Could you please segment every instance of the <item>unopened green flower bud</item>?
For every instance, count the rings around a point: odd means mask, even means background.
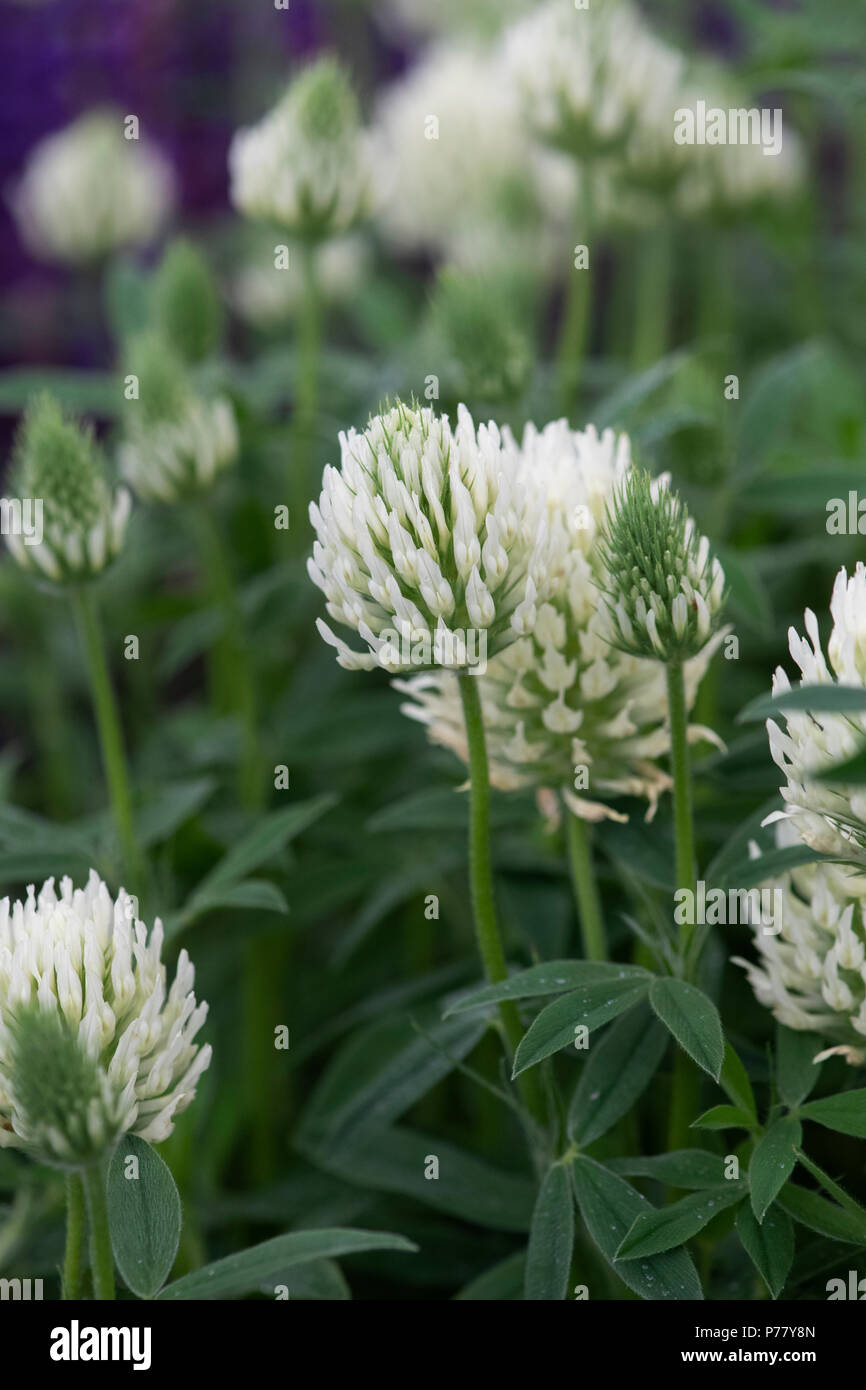
[[[611,631],[608,636],[611,645],[632,655],[658,659],[668,663],[681,662],[697,655],[711,639],[718,626],[718,618],[724,599],[724,573],[718,560],[710,555],[709,539],[699,535],[679,496],[670,492],[664,479],[653,481],[644,470],[632,470],[607,508],[600,550],[606,573],[604,586]]]
[[[531,354],[528,342],[514,320],[504,286],[494,284],[475,274],[446,269],[439,277],[433,299],[434,320],[457,367],[461,400],[467,398],[490,402],[514,399],[526,386],[531,366]]]
[[[130,494],[123,487],[114,492],[108,483],[106,463],[90,429],[64,417],[58,404],[48,395],[37,398],[26,413],[16,441],[12,477],[16,498],[34,506],[39,523],[28,536],[11,529],[6,537],[11,554],[22,567],[39,573],[58,583],[83,581],[94,577],[116,558],[122,546],[131,506]]]
[[[219,298],[212,274],[202,255],[190,242],[181,239],[174,242],[164,257],[155,278],[153,288],[154,320],[159,332],[184,361],[194,363],[201,361],[214,351],[219,341],[222,323],[222,313]]]

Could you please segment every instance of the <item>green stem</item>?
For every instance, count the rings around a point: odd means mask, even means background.
[[[601,904],[593,864],[590,830],[588,823],[574,814],[566,813],[566,830],[571,877],[583,939],[585,959],[602,962],[608,958]]]
[[[258,740],[256,699],[236,588],[219,528],[206,504],[195,504],[189,513],[197,535],[202,562],[207,574],[213,600],[222,615],[224,623],[223,633],[215,659],[218,663],[218,686],[225,682],[228,705],[239,721],[241,733],[241,755],[238,768],[238,786],[241,802],[248,810],[258,810],[262,804],[264,787]]]
[[[81,1177],[75,1173],[69,1173],[66,1178],[66,1193],[67,1209],[65,1254],[62,1287],[62,1296],[64,1300],[78,1300],[81,1295],[81,1282],[84,1227],[84,1193]]]
[[[490,785],[482,710],[477,678],[465,672],[458,677],[467,737],[470,777],[470,811],[469,856],[471,893],[476,937],[486,979],[493,985],[507,977],[507,968],[496,915],[490,848],[489,816],[490,810]],[[546,1127],[546,1108],[539,1078],[534,1070],[520,1074],[518,1083],[526,1105],[535,1120],[542,1128]],[[511,1000],[499,1003],[499,1012],[509,1055],[513,1055],[524,1033],[516,1004]]]
[[[682,662],[673,662],[666,667],[671,749],[675,845],[675,888],[695,892],[695,860],[690,768],[687,734],[687,715]],[[700,1078],[695,1066],[685,1052],[677,1048],[675,1055],[668,1137],[669,1151],[687,1146],[690,1133],[689,1127],[697,1112]],[[680,951],[684,977],[688,977],[695,965],[692,949],[696,925],[685,923],[682,928]]]
[[[107,1210],[102,1172],[98,1163],[83,1172],[83,1181],[88,1213],[90,1262],[95,1298],[102,1301],[113,1301],[115,1297],[114,1264],[110,1240]]]
[[[111,803],[130,893],[139,894],[142,887],[142,865],[134,828],[130,783],[117,704],[110,677],[101,625],[94,597],[90,589],[81,586],[74,593],[73,599],[79,630],[86,654],[103,762]]]
[[[593,175],[590,163],[582,166],[582,176],[575,223],[579,245],[587,245],[590,262],[584,270],[572,266],[567,284],[565,305],[557,350],[557,391],[560,411],[566,416],[570,415],[589,336],[595,249],[592,240],[594,225],[594,200]]]
[[[674,662],[666,667],[671,749],[671,770],[673,781],[673,799],[675,846],[675,886],[679,889],[695,890],[695,861],[690,769],[687,735],[687,716],[682,662]],[[689,931],[695,929],[685,924],[681,944],[684,958],[690,940]]]
[[[670,324],[669,311],[674,264],[672,228],[667,221],[663,221],[649,233],[641,244],[636,291],[635,322],[632,350],[633,367],[637,370],[643,370],[650,367],[664,355],[668,346]]]
[[[306,534],[305,518],[314,483],[313,468],[318,406],[319,373],[323,328],[323,316],[316,271],[314,243],[304,242],[302,248],[303,296],[297,324],[297,369],[292,442],[289,461],[290,474],[290,496],[293,502],[290,524],[298,544],[303,545]]]

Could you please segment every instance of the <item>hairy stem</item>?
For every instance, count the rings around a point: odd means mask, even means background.
[[[83,1180],[88,1212],[90,1264],[95,1298],[102,1301],[113,1301],[115,1297],[114,1264],[110,1240],[104,1184],[101,1168],[97,1163],[84,1171]]]
[[[62,1299],[67,1300],[78,1300],[81,1296],[81,1279],[85,1212],[84,1191],[80,1174],[68,1173],[66,1179],[66,1238],[62,1285]]]

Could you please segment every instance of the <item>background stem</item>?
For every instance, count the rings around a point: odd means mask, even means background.
[[[646,370],[664,355],[668,347],[670,324],[669,320],[674,260],[672,229],[669,223],[663,220],[642,239],[639,254],[634,334],[632,348],[633,367],[638,370]]]
[[[313,491],[313,459],[316,434],[320,361],[323,329],[323,317],[315,261],[316,245],[304,241],[302,248],[303,295],[297,325],[297,368],[292,437],[289,462],[290,472],[290,495],[293,504],[289,525],[300,548],[305,544],[307,507]]]
[[[566,287],[565,304],[556,357],[557,393],[560,411],[566,416],[570,415],[585,353],[590,329],[590,312],[592,296],[592,277],[594,273],[596,249],[592,242],[594,223],[594,192],[591,165],[587,162],[582,167],[575,221],[576,245],[586,245],[589,253],[589,263],[586,269],[577,269],[572,263]]]
[[[113,1301],[115,1297],[114,1264],[110,1241],[105,1193],[101,1168],[97,1163],[84,1171],[83,1181],[87,1202],[89,1225],[89,1244],[91,1270],[95,1299],[105,1301]]]
[[[571,877],[583,939],[584,953],[587,960],[602,961],[608,959],[601,905],[593,862],[590,829],[588,823],[572,813],[566,812],[566,831]]]
[[[101,626],[94,598],[90,589],[82,587],[75,591],[73,600],[79,629],[87,660],[93,701],[109,795],[130,892],[138,895],[142,888],[142,866],[134,829],[130,783],[117,704],[110,677]]]
[[[83,1185],[80,1175],[70,1172],[66,1178],[66,1240],[62,1287],[62,1299],[67,1300],[78,1300],[81,1295],[81,1284],[85,1205]]]

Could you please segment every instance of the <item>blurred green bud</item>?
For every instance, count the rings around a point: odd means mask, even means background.
[[[459,371],[459,396],[463,399],[493,402],[512,400],[521,394],[527,384],[532,364],[530,342],[517,325],[510,308],[511,297],[504,292],[504,286],[473,273],[447,269],[439,275],[433,294],[432,307],[434,321]]]
[[[158,331],[186,363],[199,363],[212,353],[219,343],[222,325],[222,312],[217,288],[208,265],[198,249],[189,241],[179,239],[174,242],[165,254],[153,282],[153,304],[154,322]]]
[[[711,556],[708,538],[700,535],[679,496],[670,492],[666,477],[654,480],[644,470],[633,469],[608,505],[599,549],[606,572],[604,587],[612,631],[607,635],[611,645],[630,654],[675,663],[696,656],[713,637],[724,600],[725,575],[718,560]]]
[[[223,396],[205,397],[197,393],[181,361],[166,342],[156,334],[145,334],[134,340],[130,349],[125,378],[129,394],[126,409],[126,436],[119,449],[120,471],[142,501],[179,502],[200,495],[237,456],[239,441],[234,410],[230,401]]]
[[[123,488],[113,491],[108,482],[106,464],[91,429],[65,417],[55,399],[46,394],[36,397],[25,414],[15,444],[11,480],[17,498],[36,507],[39,523],[30,536],[11,529],[6,538],[11,554],[22,567],[42,574],[56,582],[77,582],[92,578],[116,558],[122,546],[131,505],[130,494]]]

